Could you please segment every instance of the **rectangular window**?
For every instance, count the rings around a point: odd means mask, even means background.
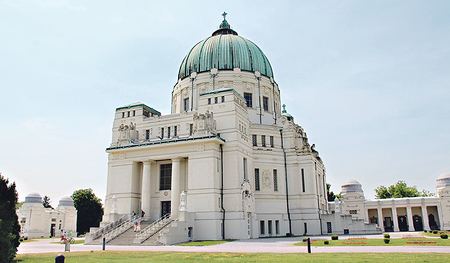
[[[243,166],[244,176],[244,180],[248,180],[247,165],[247,158],[243,158]]]
[[[273,147],[274,147],[274,137],[272,136],[270,136],[270,146]]]
[[[225,102],[225,97],[223,96],[222,95],[221,100],[222,103]]]
[[[244,93],[244,99],[246,100],[247,106],[248,107],[250,107],[251,109],[252,105],[252,93]]]
[[[167,137],[170,138],[171,138],[171,127],[168,127],[167,132]]]
[[[19,223],[24,224],[26,223],[26,218],[21,218],[21,222]]]
[[[128,117],[130,117],[130,111],[128,111],[127,114]]]
[[[255,170],[255,191],[260,191],[260,181],[259,174],[259,170],[257,167]]]
[[[184,111],[189,111],[189,98],[185,98],[184,101]]]
[[[176,138],[177,134],[177,126],[174,126],[174,135]]]
[[[208,98],[208,104],[211,104],[211,98]]]
[[[275,226],[276,234],[279,235],[280,233],[280,231],[279,220],[276,220],[275,222]]]
[[[171,178],[172,164],[161,164],[160,167],[160,190],[171,190]]]
[[[125,118],[125,112],[122,112],[122,118]]]
[[[257,135],[252,135],[252,138],[253,146],[257,146]]]
[[[190,135],[193,135],[193,124],[190,124],[189,131],[190,131]]]
[[[327,233],[332,233],[332,223],[331,222],[327,222]]]
[[[164,128],[161,128],[161,139],[164,138]]]
[[[305,179],[304,174],[304,170],[302,167],[301,172],[302,179],[301,177],[302,181],[302,192],[305,192]]]
[[[304,235],[307,234],[307,224],[305,221],[304,226]]]
[[[135,116],[135,110],[133,110],[133,116]]]
[[[218,102],[218,97],[215,97],[215,104],[219,103]]]
[[[349,213],[353,215],[356,215],[357,214],[357,210],[349,210]]]
[[[274,191],[278,191],[278,185],[277,174],[277,170],[275,169],[274,168],[273,173],[274,187]]]
[[[268,111],[269,107],[269,104],[268,106],[269,102],[267,101],[269,101],[268,97],[263,97],[263,107],[264,111]]]
[[[268,222],[268,234],[271,235],[272,235],[272,222],[270,219]]]
[[[266,147],[266,140],[264,139],[266,139],[265,135],[263,135],[261,136],[262,146],[265,147]]]
[[[150,130],[146,130],[145,133],[145,139],[148,140],[150,139]]]
[[[260,222],[260,233],[261,235],[265,235],[265,223],[262,219]]]

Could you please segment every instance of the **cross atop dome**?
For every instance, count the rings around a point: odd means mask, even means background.
[[[224,18],[222,22],[219,27],[221,29],[229,29],[231,28],[229,23],[227,22],[226,17],[227,13],[225,11],[222,15]]]
[[[225,12],[221,15],[225,18],[223,19],[226,20],[226,17],[227,13]]]

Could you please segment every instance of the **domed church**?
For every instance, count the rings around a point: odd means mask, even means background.
[[[179,68],[177,83],[173,86],[170,115],[163,115],[155,108],[140,102],[116,108],[112,132],[112,141],[107,151],[109,158],[105,214],[100,229],[93,229],[86,239],[93,241],[113,226],[129,224],[124,231],[132,227],[131,220],[141,221],[142,231],[136,234],[135,243],[157,242],[167,244],[196,240],[244,239],[273,236],[326,234],[328,225],[324,218],[336,216],[329,213],[326,186],[326,173],[324,163],[314,145],[310,143],[304,130],[285,109],[280,100],[280,91],[269,60],[256,44],[240,35],[229,25],[224,12],[222,24],[210,36],[194,45],[183,59]],[[380,232],[376,224],[353,223],[352,233]],[[334,227],[330,233],[341,233],[343,229]],[[140,216],[130,220],[129,215],[134,212]],[[345,222],[351,224],[353,219],[350,215]],[[112,236],[107,241],[117,238]]]

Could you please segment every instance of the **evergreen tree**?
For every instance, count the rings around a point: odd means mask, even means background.
[[[100,198],[96,197],[91,188],[87,189],[81,189],[74,191],[71,197],[73,199],[75,208],[77,209],[77,230],[78,234],[83,234],[89,231],[89,227],[98,227],[103,215],[103,209]]]
[[[50,199],[46,194],[43,199],[42,203],[45,209],[46,208],[50,208],[55,209],[49,204],[51,203]]]
[[[0,173],[0,263],[12,262],[17,252],[17,248],[19,244],[20,227],[15,209],[18,198],[16,187],[15,183],[9,184],[9,180],[4,178]]]

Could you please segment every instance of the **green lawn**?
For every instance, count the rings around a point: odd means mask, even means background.
[[[207,240],[203,241],[196,241],[179,244],[177,245],[180,246],[207,246],[216,245],[233,241],[236,241],[234,240],[216,240],[212,241]]]
[[[127,251],[96,251],[92,252],[76,252],[64,253],[65,257],[65,262],[70,263],[80,262],[87,263],[106,263],[112,262],[116,263],[135,262],[209,262],[213,261],[224,262],[296,262],[302,261],[309,262],[388,262],[448,262],[449,258],[448,254],[432,253],[341,253],[301,254],[245,253],[192,253],[170,252],[149,252]],[[44,254],[22,254],[17,256],[14,262],[26,263],[31,262],[35,263],[52,262],[58,253],[46,253]]]
[[[391,239],[389,244],[385,244],[383,239],[355,239],[347,240],[349,239],[332,240],[328,240],[330,244],[326,245],[324,244],[324,240],[316,241],[312,241],[311,244],[313,246],[450,246],[450,239],[435,239],[422,237],[420,238],[396,239]],[[308,244],[305,242],[300,242],[293,245],[300,246],[305,246]],[[436,241],[436,243],[406,243],[409,242],[414,242],[412,241],[426,242],[430,242]],[[366,244],[361,244],[361,242],[366,242]],[[349,244],[342,244],[344,243],[351,243]]]

